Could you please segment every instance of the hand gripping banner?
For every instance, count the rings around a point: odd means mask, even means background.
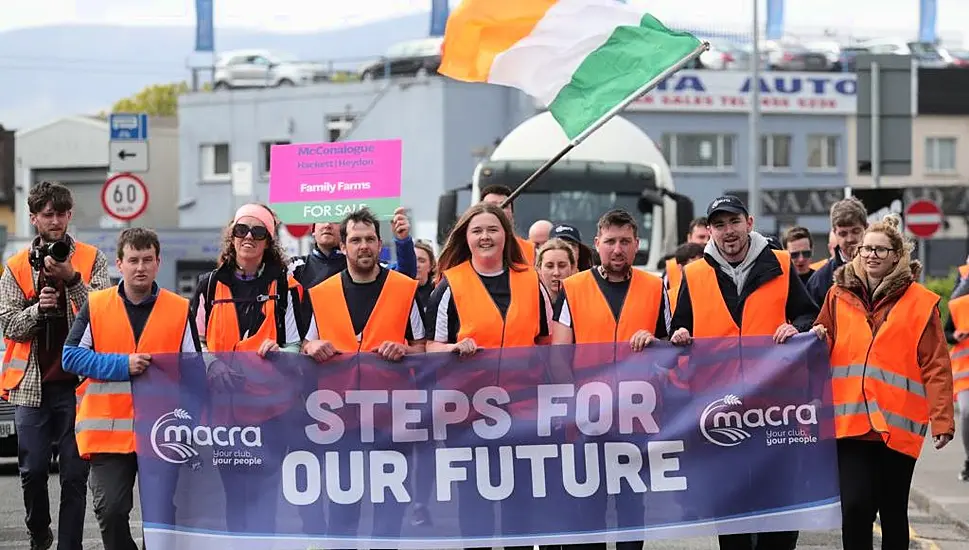
[[[392,364],[372,354],[342,355],[322,365],[303,355],[276,353],[262,359],[251,353],[155,356],[147,372],[134,381],[140,491],[147,548],[158,550],[357,548],[444,548],[677,538],[744,532],[833,529],[841,525],[827,347],[812,335],[801,335],[780,346],[761,338],[702,341],[682,349],[658,342],[638,354],[626,344],[554,346],[481,351],[469,359],[450,354],[420,354]]]

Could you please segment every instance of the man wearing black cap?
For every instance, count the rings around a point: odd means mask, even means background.
[[[558,238],[563,240],[570,244],[577,259],[577,271],[582,271],[589,269],[593,266],[593,257],[591,249],[582,242],[579,230],[573,226],[568,224],[559,224],[554,226],[550,234],[550,239]]]
[[[820,309],[809,296],[792,264],[789,252],[771,249],[767,238],[753,230],[753,222],[743,202],[733,196],[724,196],[713,201],[706,211],[712,239],[705,246],[703,260],[694,262],[686,266],[671,324],[671,343],[678,345],[689,345],[693,338],[738,338],[742,336],[773,336],[774,342],[781,343],[799,332],[809,331]],[[719,536],[720,550],[793,550],[797,545],[798,531],[769,533],[724,535]],[[690,375],[689,384],[703,387],[707,377],[730,377],[735,362],[727,362],[722,372],[697,372]]]

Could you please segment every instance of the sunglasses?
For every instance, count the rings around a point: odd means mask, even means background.
[[[236,238],[245,238],[246,236],[251,234],[252,238],[257,241],[261,241],[267,239],[269,235],[269,232],[267,228],[263,226],[252,226],[241,223],[236,223],[232,229],[232,235]]]
[[[812,257],[813,251],[811,250],[807,250],[803,251],[794,251],[790,252],[792,259],[796,259],[800,258],[809,259]]]

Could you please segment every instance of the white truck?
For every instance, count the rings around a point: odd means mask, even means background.
[[[570,152],[521,194],[514,202],[516,229],[523,236],[534,221],[542,219],[576,226],[587,244],[592,245],[599,217],[610,208],[621,208],[641,217],[640,233],[640,249],[635,262],[636,267],[654,271],[665,254],[671,253],[686,235],[688,225],[693,217],[693,202],[675,191],[670,167],[652,139],[637,126],[617,115]],[[568,139],[550,113],[543,112],[525,121],[504,137],[488,158],[477,165],[470,186],[449,191],[440,198],[438,216],[438,244],[443,244],[458,215],[458,192],[470,190],[472,204],[479,200],[481,189],[494,184],[502,184],[515,189],[542,165],[567,145]]]

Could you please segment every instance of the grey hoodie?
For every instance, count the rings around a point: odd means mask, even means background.
[[[767,240],[764,236],[757,232],[752,231],[749,235],[750,243],[746,257],[737,267],[733,267],[723,256],[712,239],[705,246],[704,253],[712,257],[722,269],[725,274],[732,278],[736,286],[738,295],[742,293],[743,286],[757,258],[769,245]]]

